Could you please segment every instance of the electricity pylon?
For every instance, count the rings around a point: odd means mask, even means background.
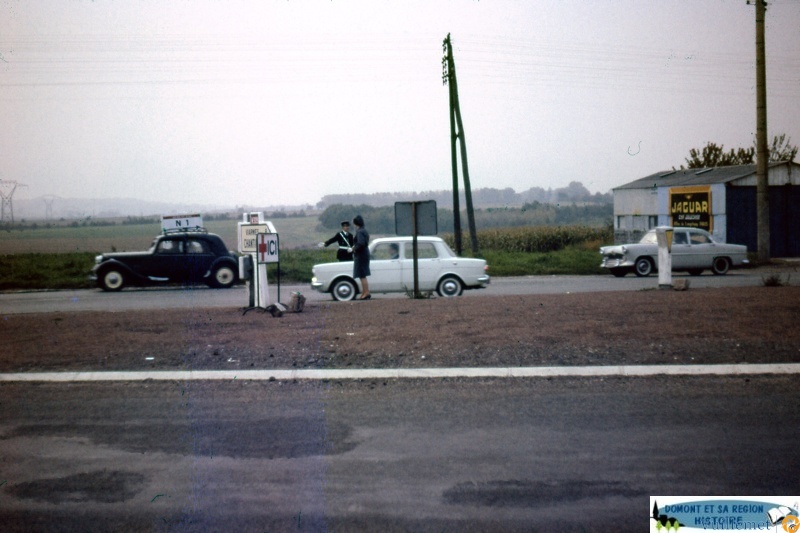
[[[0,224],[9,223],[12,225],[14,224],[13,205],[13,197],[14,193],[18,187],[27,187],[25,185],[13,180],[0,180],[0,196],[2,199],[2,203],[0,207]]]

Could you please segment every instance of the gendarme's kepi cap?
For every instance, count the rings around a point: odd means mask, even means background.
[[[346,220],[345,220],[341,222],[340,225],[350,225],[350,222]]]

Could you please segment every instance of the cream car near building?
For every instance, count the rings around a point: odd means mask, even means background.
[[[730,268],[740,266],[747,263],[747,247],[743,245],[722,243],[715,240],[713,236],[706,231],[696,228],[675,227],[671,249],[672,271],[685,271],[692,275],[700,275],[705,269],[709,269],[716,275],[726,274]],[[623,277],[629,272],[633,272],[638,276],[643,277],[657,271],[658,248],[656,234],[656,230],[652,229],[646,233],[638,243],[600,247],[602,258],[601,267],[606,268],[616,277]]]

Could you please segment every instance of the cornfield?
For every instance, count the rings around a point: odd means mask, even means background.
[[[488,229],[477,232],[479,250],[485,251],[543,253],[558,251],[572,245],[579,245],[585,243],[613,243],[613,231],[611,227],[568,226],[557,227],[547,226],[536,226],[534,227],[521,227]],[[454,234],[447,234],[442,236],[450,246],[454,247]],[[465,234],[462,242],[467,244],[469,236]]]

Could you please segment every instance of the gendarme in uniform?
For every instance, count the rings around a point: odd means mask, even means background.
[[[353,261],[353,253],[352,249],[354,241],[354,237],[349,231],[349,222],[344,220],[341,224],[342,230],[331,238],[323,243],[320,243],[320,247],[326,247],[332,244],[338,243],[337,258],[340,261]]]

